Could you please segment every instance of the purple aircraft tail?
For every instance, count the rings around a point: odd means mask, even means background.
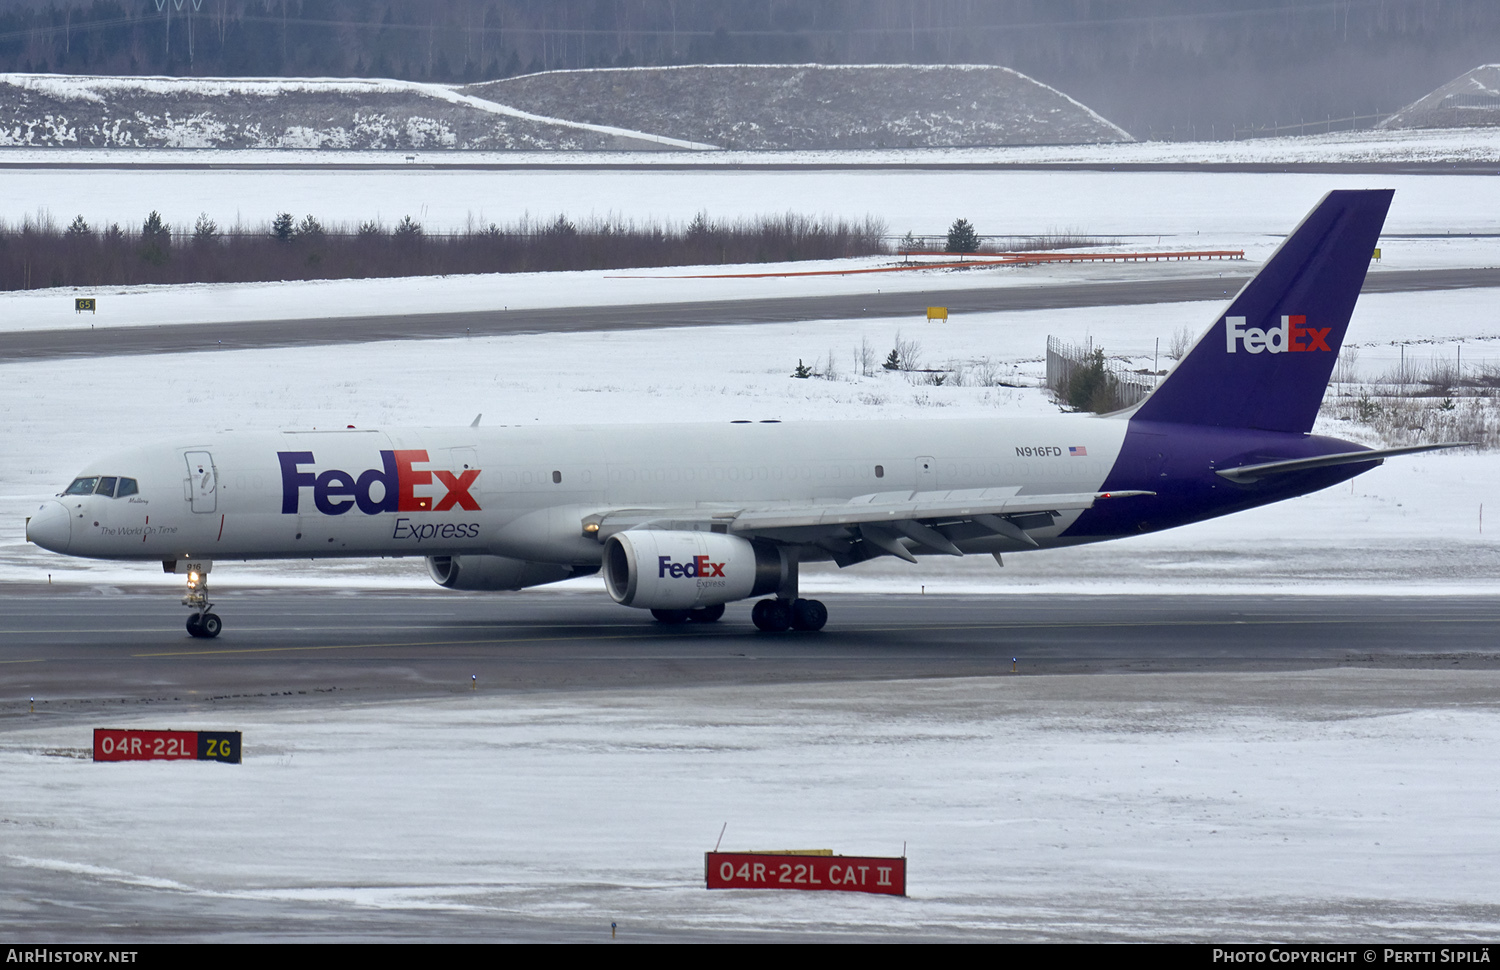
[[[1393,195],[1393,190],[1339,190],[1329,192],[1285,241],[1158,388],[1139,407],[1132,416],[1143,420],[1298,433],[1308,433],[1314,423]]]

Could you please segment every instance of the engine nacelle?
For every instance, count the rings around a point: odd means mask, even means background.
[[[785,552],[770,542],[757,542],[720,533],[642,529],[619,532],[606,541],[603,560],[605,585],[612,598],[622,605],[646,609],[686,609],[721,604],[777,591],[790,571]]]
[[[429,556],[427,562],[430,576],[439,585],[449,589],[494,591],[515,590],[556,582],[597,572],[598,566],[581,566],[531,562],[492,555]]]

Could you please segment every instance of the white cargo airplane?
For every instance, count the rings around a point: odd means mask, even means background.
[[[1000,554],[1104,540],[1182,525],[1318,490],[1372,469],[1385,457],[1444,445],[1374,450],[1310,433],[1392,196],[1391,191],[1333,191],[1322,200],[1153,393],[1137,406],[1117,414],[932,421],[750,422],[613,427],[488,428],[213,434],[125,451],[89,464],[61,495],[43,502],[27,523],[28,539],[58,553],[104,559],[160,561],[167,572],[188,574],[189,634],[214,638],[222,627],[207,598],[207,576],[214,560],[422,555],[436,583],[460,590],[515,590],[602,571],[607,592],[620,605],[649,609],[661,623],[717,621],[729,602],[759,596],[751,617],[761,631],[820,630],[828,616],[821,602],[798,597],[798,563],[830,560],[843,567],[881,556]]]

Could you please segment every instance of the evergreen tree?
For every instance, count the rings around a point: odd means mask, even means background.
[[[977,252],[979,248],[979,237],[973,226],[965,219],[959,217],[949,228],[947,238],[946,252],[955,253],[970,253]]]
[[[203,211],[195,222],[194,231],[194,243],[206,243],[215,239],[219,232],[216,222],[209,217],[207,213]]]
[[[141,235],[142,241],[148,244],[154,243],[164,246],[170,244],[171,228],[162,219],[158,211],[153,210],[144,221]]]
[[[163,221],[159,213],[153,210],[143,222],[140,255],[145,262],[155,266],[161,266],[168,261],[171,238],[171,227]]]

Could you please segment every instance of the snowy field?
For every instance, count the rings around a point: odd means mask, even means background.
[[[955,218],[967,218],[980,233],[1001,235],[1067,232],[1151,242],[1160,236],[1181,248],[1194,248],[1196,236],[1286,234],[1324,193],[1332,188],[1396,188],[1386,234],[1500,231],[1500,179],[1474,176],[1268,173],[1046,171],[816,170],[523,170],[509,172],[413,168],[408,170],[266,169],[161,170],[7,169],[0,181],[0,218],[14,225],[42,211],[64,226],[80,213],[97,229],[113,221],[134,232],[150,210],[185,232],[204,211],[223,228],[267,226],[277,213],[312,214],[328,226],[378,220],[390,228],[408,214],[432,233],[533,219],[615,217],[636,222],[686,224],[701,211],[721,220],[784,213],[859,219],[868,215],[885,221],[890,233],[944,234]]]
[[[1106,144],[860,150],[734,151],[681,152],[577,151],[344,151],[333,149],[96,149],[7,147],[0,151],[0,164],[129,164],[146,163],[234,165],[243,167],[296,165],[363,166],[405,164],[427,167],[485,165],[574,166],[717,166],[727,168],[748,165],[805,166],[851,165],[918,166],[965,164],[1068,165],[1338,164],[1423,163],[1500,163],[1500,129],[1474,128],[1339,132],[1320,135],[1229,141],[1174,142],[1154,141]]]
[[[1343,670],[1298,673],[1107,675],[504,695],[482,692],[423,702],[328,706],[330,702],[108,717],[108,726],[212,726],[244,730],[244,763],[93,764],[85,759],[94,719],[12,718],[1,734],[0,882],[28,888],[0,920],[14,934],[44,897],[74,899],[92,916],[58,938],[125,940],[150,932],[177,938],[401,937],[606,940],[615,921],[624,941],[665,937],[755,938],[788,933],[852,939],[1134,940],[1485,940],[1500,932],[1500,787],[1492,754],[1500,740],[1500,674],[1481,672]],[[726,824],[725,849],[827,848],[849,854],[909,855],[908,898],[704,890],[702,856]]]

